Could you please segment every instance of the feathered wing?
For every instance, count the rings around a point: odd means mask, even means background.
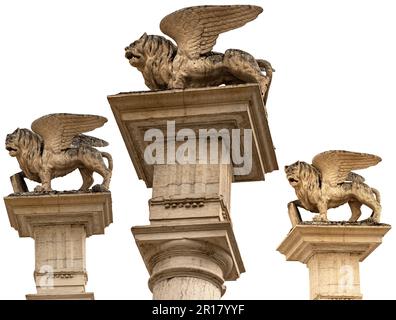
[[[33,131],[41,136],[44,141],[44,148],[51,150],[56,153],[59,153],[60,151],[71,147],[75,137],[82,133],[88,132],[100,127],[107,122],[106,118],[100,116],[92,115],[64,114],[49,114],[51,115],[44,116],[34,121],[31,127]]]
[[[186,55],[191,59],[198,59],[200,55],[210,52],[215,44],[219,34],[230,30],[238,28],[253,20],[262,12],[262,8],[258,6],[246,5],[225,5],[221,6],[197,6],[182,9],[170,14],[163,18],[160,24],[161,31],[175,40],[178,46],[178,52]]]
[[[313,166],[320,170],[322,177],[322,181],[331,185],[335,185],[344,182],[350,178],[350,174],[352,170],[364,169],[377,164],[381,161],[381,158],[375,155],[337,150],[335,151],[326,151],[315,156],[312,161]]]
[[[109,145],[107,141],[98,138],[87,135],[82,134],[78,134],[80,135],[75,136],[72,140],[71,146],[77,148],[81,146],[101,147],[104,147]]]

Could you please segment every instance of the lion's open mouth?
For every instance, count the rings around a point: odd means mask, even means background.
[[[17,155],[18,151],[19,150],[8,145],[6,145],[6,149],[9,153],[9,155],[13,157]]]
[[[288,180],[290,184],[297,184],[299,181],[291,177],[289,177]]]
[[[126,51],[125,56],[128,60],[134,59],[132,58],[139,59],[140,57],[140,55],[133,54],[131,51]]]
[[[17,152],[18,150],[9,146],[6,146],[6,150],[10,152]]]

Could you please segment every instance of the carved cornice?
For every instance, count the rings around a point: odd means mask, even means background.
[[[88,276],[86,272],[84,271],[64,271],[44,272],[39,272],[35,271],[34,274],[34,278],[41,277],[46,277],[50,279],[72,279],[77,277],[81,277],[85,278],[85,281],[88,281]]]
[[[190,195],[184,195],[165,197],[157,197],[149,199],[149,206],[155,206],[157,205],[162,206],[166,209],[186,208],[187,209],[201,208],[210,203],[219,203],[221,207],[223,219],[227,221],[231,221],[228,209],[225,203],[223,196],[214,194],[215,195],[196,195],[198,196]]]
[[[324,223],[320,224],[300,224],[295,226],[290,232],[286,238],[279,246],[277,250],[286,256],[286,260],[291,261],[299,261],[306,264],[312,256],[317,253],[349,253],[359,255],[359,261],[362,261],[381,244],[383,236],[392,228],[388,225],[378,225],[374,226],[362,225],[346,225]]]
[[[103,234],[105,229],[112,221],[112,201],[110,192],[98,193],[78,193],[58,193],[44,194],[14,195],[6,197],[4,199],[11,226],[15,228],[18,232],[20,237],[34,237],[34,227],[40,226],[80,224],[85,226],[87,235],[88,236],[95,234]]]

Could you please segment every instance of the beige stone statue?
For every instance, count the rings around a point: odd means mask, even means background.
[[[146,84],[151,90],[166,89],[177,89],[247,83],[259,83],[265,104],[266,100],[273,70],[269,62],[260,59],[256,59],[248,53],[235,49],[229,49],[224,54],[211,51],[220,33],[238,28],[255,19],[262,11],[262,7],[247,5],[224,5],[222,6],[198,6],[185,8],[170,14],[163,18],[160,24],[161,31],[176,41],[177,48],[172,42],[161,36],[144,34],[141,38],[135,41],[125,48],[125,55],[131,65],[137,68],[143,75]]]
[[[107,147],[108,143],[100,139],[81,134],[102,126],[108,120],[104,117],[93,115],[61,114],[50,114],[34,121],[31,126],[33,131],[26,129],[17,129],[6,137],[6,147],[11,157],[16,157],[22,170],[22,176],[42,184],[35,187],[35,192],[46,192],[51,191],[51,180],[57,177],[63,177],[78,168],[83,179],[83,183],[80,190],[87,191],[94,181],[93,176],[94,171],[100,174],[104,179],[102,184],[94,186],[94,191],[108,191],[112,172],[113,163],[111,155],[105,152],[101,152],[93,147]],[[108,159],[108,168],[105,164],[103,158]]]
[[[289,203],[289,215],[291,210],[298,213],[297,207],[301,207],[307,210],[319,214],[314,217],[314,221],[327,221],[327,209],[338,207],[348,202],[352,213],[349,222],[356,222],[360,217],[362,203],[374,211],[368,220],[379,223],[381,210],[380,199],[380,193],[375,189],[370,187],[364,183],[364,177],[350,171],[362,169],[375,165],[381,161],[380,157],[374,155],[344,151],[329,151],[318,154],[313,158],[312,165],[302,161],[298,161],[289,166],[285,166],[285,170],[289,183],[295,190],[298,200]]]

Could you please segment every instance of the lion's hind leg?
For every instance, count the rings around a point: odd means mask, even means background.
[[[374,221],[374,222],[378,223],[380,222],[381,210],[382,210],[381,206],[379,202],[375,200],[374,200],[369,203],[364,203],[369,207],[373,210],[373,211],[369,219]]]
[[[101,152],[101,158],[94,168],[94,171],[101,175],[103,177],[103,181],[101,185],[95,185],[93,189],[95,190],[93,191],[108,191],[109,189],[110,181],[112,176],[113,162],[112,158],[110,154],[105,152]],[[108,167],[106,167],[105,162],[104,164],[103,158],[107,158],[108,162]]]
[[[349,205],[351,210],[351,216],[349,220],[349,222],[355,222],[360,218],[361,214],[361,209],[362,203],[355,200],[353,200],[348,202]]]
[[[270,79],[265,75],[263,75],[262,71],[257,61],[253,56],[246,52],[240,50],[234,49],[230,49],[225,52],[223,62],[229,73],[246,83],[258,83],[260,87],[263,98],[265,97],[270,83]]]
[[[79,170],[83,180],[83,183],[80,189],[80,191],[88,191],[89,189],[92,185],[94,181],[93,176],[93,171],[90,170],[86,168],[79,168]]]
[[[103,179],[102,185],[101,185],[105,190],[109,190],[109,187],[112,174],[111,170],[107,169],[105,169],[103,175],[102,173],[98,173],[102,175]]]
[[[381,222],[380,221],[381,210],[380,197],[378,191],[367,186],[368,185],[360,184],[357,189],[354,193],[355,198],[360,202],[368,207],[373,211],[372,214],[368,220],[371,220],[377,223]]]

